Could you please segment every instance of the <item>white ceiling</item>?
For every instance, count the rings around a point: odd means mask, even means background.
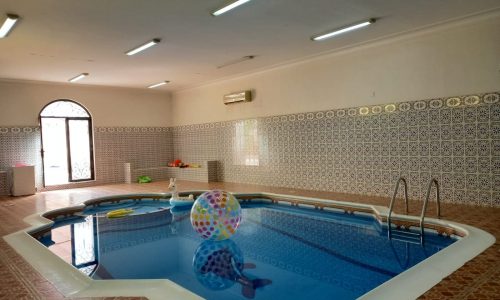
[[[500,8],[500,0],[254,0],[222,16],[212,17],[209,13],[223,4],[224,0],[0,0],[0,23],[7,12],[19,14],[22,19],[7,38],[0,40],[0,78],[63,82],[83,72],[91,74],[77,84],[86,84],[142,88],[164,80],[171,80],[170,84],[159,89],[168,90],[183,89],[219,79],[264,68],[370,40],[493,9]],[[322,42],[311,42],[310,36],[366,19],[371,17],[380,19],[372,26]],[[133,57],[125,56],[124,52],[153,38],[162,38],[162,43]],[[218,69],[217,66],[247,55],[256,55],[256,59]]]

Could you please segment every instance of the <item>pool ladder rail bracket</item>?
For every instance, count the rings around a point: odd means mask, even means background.
[[[393,210],[396,197],[399,190],[399,186],[402,181],[404,189],[405,213],[407,216],[409,211],[408,206],[408,185],[406,180],[404,177],[400,177],[397,181],[392,198],[390,203],[388,217],[387,216],[388,236],[389,240],[396,240],[413,243],[420,244],[424,244],[424,220],[428,202],[430,198],[431,191],[433,183],[436,187],[437,218],[441,218],[440,207],[440,200],[439,185],[437,179],[433,178],[429,182],[425,200],[422,209],[419,221],[419,232],[414,232],[403,230],[393,229],[391,225],[391,218]]]

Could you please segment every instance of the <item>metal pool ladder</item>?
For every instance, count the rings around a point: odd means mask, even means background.
[[[391,224],[391,218],[394,206],[394,204],[399,188],[400,183],[402,182],[404,189],[405,210],[406,216],[409,212],[408,207],[408,187],[406,179],[404,177],[400,177],[397,181],[392,198],[390,203],[388,217],[387,216],[388,230],[388,237],[391,241],[393,239],[400,240],[403,238],[409,238],[409,240],[413,240],[417,234],[410,232],[404,231],[402,230],[392,229]],[[402,240],[405,241],[407,240]]]
[[[420,218],[419,228],[420,226],[420,233],[423,241],[424,233],[424,221],[427,205],[430,198],[430,194],[433,183],[436,187],[436,193],[437,213],[437,218],[441,218],[440,209],[440,199],[439,186],[438,182],[436,178],[431,178],[430,182],[429,182],[425,200],[423,206]]]
[[[391,241],[393,239],[412,243],[423,244],[424,240],[424,220],[428,202],[430,198],[430,194],[433,183],[436,185],[437,216],[440,219],[440,202],[439,185],[437,179],[432,178],[429,183],[426,196],[421,213],[419,225],[420,229],[419,233],[409,231],[394,229],[392,229],[391,224],[391,218],[394,206],[395,201],[399,187],[400,182],[403,182],[404,188],[405,210],[407,216],[408,214],[408,187],[406,179],[404,177],[400,177],[397,182],[395,188],[389,207],[389,211],[387,219],[388,227],[388,237]]]

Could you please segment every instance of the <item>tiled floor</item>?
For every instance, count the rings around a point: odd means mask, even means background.
[[[442,204],[442,218],[472,225],[483,229],[493,234],[498,239],[495,244],[423,295],[420,299],[500,299],[500,248],[498,240],[500,236],[500,208],[489,208],[447,204]],[[105,195],[147,192],[166,192],[168,184],[164,181],[149,184],[111,185],[78,189],[46,192],[32,196],[15,198],[11,197],[0,197],[0,232],[2,236],[24,228],[26,224],[22,221],[23,218],[34,213],[77,204],[89,199]],[[0,244],[0,289],[0,299],[65,299],[48,281],[43,278],[1,239]],[[322,192],[241,184],[223,183],[202,183],[179,181],[180,190],[206,189],[219,188],[235,192],[257,192],[261,191],[367,203],[387,206],[389,199],[377,197],[369,197],[335,193]],[[410,212],[417,215],[420,210],[422,203],[413,201],[410,204]],[[145,299],[143,298],[122,298],[104,298],[107,299]],[[432,204],[428,214],[434,214]],[[397,206],[396,211],[401,208]]]

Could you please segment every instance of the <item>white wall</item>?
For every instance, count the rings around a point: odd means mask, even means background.
[[[387,103],[397,101],[424,99],[493,91],[500,91],[500,15],[498,14],[468,20],[363,46],[346,51],[331,54],[311,60],[174,93],[172,107],[173,125],[180,125],[255,117]],[[227,93],[246,89],[256,89],[254,102],[223,106],[222,96]]]
[[[0,126],[10,126],[14,125],[29,126],[38,125],[38,115],[43,106],[51,101],[59,99],[73,99],[88,108],[92,115],[95,126],[171,126],[170,113],[170,97],[169,93],[163,93],[137,89],[100,87],[91,86],[41,83],[6,81],[0,81]]]

